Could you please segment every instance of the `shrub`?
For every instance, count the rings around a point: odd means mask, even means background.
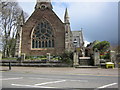
[[[60,55],[61,59],[62,62],[68,64],[72,64],[73,62],[73,53],[71,52],[66,51]]]
[[[17,60],[17,58],[13,57],[10,57],[6,58],[2,58],[2,60]]]
[[[29,60],[36,60],[47,59],[46,56],[26,56],[26,58],[24,59]]]
[[[101,53],[100,54],[100,59],[110,59],[110,52],[103,52]]]

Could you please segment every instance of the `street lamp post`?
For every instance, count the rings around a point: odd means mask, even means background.
[[[76,52],[78,51],[76,49],[77,45],[77,40],[75,39],[73,43],[74,43],[75,50],[73,51]]]

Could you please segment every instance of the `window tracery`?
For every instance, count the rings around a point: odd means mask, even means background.
[[[36,27],[33,32],[32,37],[32,48],[50,48],[54,47],[54,36],[53,31],[51,26],[46,20],[42,20]]]

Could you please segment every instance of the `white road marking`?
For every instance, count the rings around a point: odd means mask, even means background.
[[[19,79],[23,79],[23,77],[18,77],[20,78],[3,78],[5,79],[1,78],[0,80],[14,80]]]
[[[89,82],[86,80],[67,80],[70,81],[74,81],[77,82],[75,81],[82,82]]]
[[[62,79],[50,78],[31,78],[33,77],[29,78],[30,79],[41,79],[54,80],[64,80]],[[86,80],[72,80],[66,79],[66,81],[72,81],[85,82],[89,82]]]
[[[61,80],[61,79],[49,78],[28,78],[31,79],[42,79],[53,80],[53,79],[56,80]]]
[[[48,82],[37,84],[35,84],[36,86],[49,84],[56,83],[65,82],[67,80],[59,80],[61,81],[56,81]]]
[[[115,85],[118,83],[113,83],[111,84],[110,84],[99,87],[97,88],[104,88]]]
[[[28,87],[41,88],[54,88],[56,87],[52,87],[40,86],[30,85],[26,85],[16,84],[12,84],[10,85],[17,86]]]

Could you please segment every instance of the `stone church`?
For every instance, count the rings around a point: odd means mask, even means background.
[[[23,21],[21,24],[21,28],[19,32],[17,34],[16,52],[16,55],[20,56],[22,53],[26,55],[31,56],[45,55],[48,53],[50,53],[52,55],[58,55],[62,53],[66,50],[68,51],[72,51],[74,50],[74,46],[73,41],[76,40],[80,43],[77,43],[79,47],[84,44],[83,37],[81,31],[78,32],[80,33],[73,31],[72,33],[70,26],[70,24],[68,12],[66,7],[64,18],[64,22],[62,22],[58,16],[57,16],[53,10],[52,4],[51,4],[50,0],[49,1],[43,0],[37,0],[37,1],[34,12],[32,14],[29,18],[25,23]],[[23,17],[21,17],[21,20],[23,20]]]

